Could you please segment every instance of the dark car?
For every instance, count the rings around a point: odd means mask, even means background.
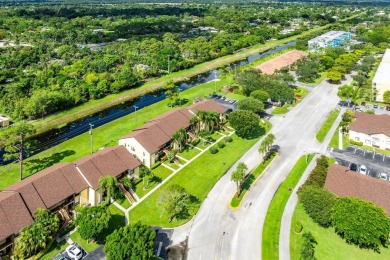
[[[352,163],[349,165],[349,169],[353,171],[357,171],[357,167],[358,168],[356,164]]]
[[[366,104],[366,102],[361,102],[361,106],[365,106]]]
[[[374,104],[373,107],[374,108],[378,108],[378,104]]]
[[[386,110],[389,111],[390,111],[390,106],[386,106]]]

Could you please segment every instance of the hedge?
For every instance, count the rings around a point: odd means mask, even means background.
[[[215,147],[213,146],[212,148],[211,146],[209,150],[211,154],[215,154],[218,153],[219,150]]]
[[[350,144],[356,145],[359,146],[363,146],[363,142],[360,141],[350,140]]]

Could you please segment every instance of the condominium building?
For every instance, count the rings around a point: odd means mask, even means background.
[[[387,49],[377,70],[372,82],[372,96],[374,101],[383,102],[383,95],[386,91],[390,91],[390,49]]]
[[[349,46],[349,44],[351,40],[351,35],[349,32],[339,31],[330,31],[326,33],[310,40],[308,42],[309,52],[313,52],[317,51],[321,49],[330,47],[333,48],[341,46]]]

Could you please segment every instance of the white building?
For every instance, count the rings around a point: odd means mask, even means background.
[[[385,150],[390,150],[390,115],[375,115],[366,113],[356,112],[354,116],[357,119],[349,125],[349,139],[358,142],[362,142],[364,145],[379,148]]]
[[[386,91],[390,91],[390,49],[387,49],[377,70],[372,82],[372,94],[373,100],[380,102],[383,102],[383,95]]]
[[[309,51],[312,52],[317,51],[324,48],[329,48],[327,47],[333,48],[341,46],[348,46],[350,42],[351,38],[351,34],[349,32],[339,31],[330,31],[326,33],[310,40],[308,42]]]

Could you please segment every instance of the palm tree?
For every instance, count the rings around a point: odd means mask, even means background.
[[[100,177],[99,182],[99,187],[103,193],[103,191],[106,191],[106,199],[108,203],[110,199],[110,198],[114,196],[118,183],[117,179],[116,178],[112,176],[107,175],[105,176]]]
[[[273,144],[275,140],[275,136],[273,134],[269,134],[265,139],[267,144],[267,151],[269,151]]]
[[[172,144],[174,149],[177,148],[180,153],[183,149],[186,142],[188,138],[186,130],[183,128],[181,128],[175,132],[172,136],[173,141]]]
[[[142,167],[141,165],[139,171],[140,173],[140,177],[144,179],[143,180],[144,188],[146,189],[148,185],[150,177],[154,176],[153,175],[151,170],[150,170],[146,167],[142,165]],[[145,182],[146,179],[146,184]]]
[[[200,130],[200,125],[199,125],[200,123],[199,118],[196,116],[195,116],[191,118],[190,121],[191,127],[192,129],[195,133],[196,135]]]
[[[231,180],[235,182],[236,182],[237,188],[237,197],[240,195],[241,187],[242,182],[244,181],[246,170],[248,169],[245,163],[241,162],[240,162],[237,167],[235,171],[233,173],[232,171]]]

